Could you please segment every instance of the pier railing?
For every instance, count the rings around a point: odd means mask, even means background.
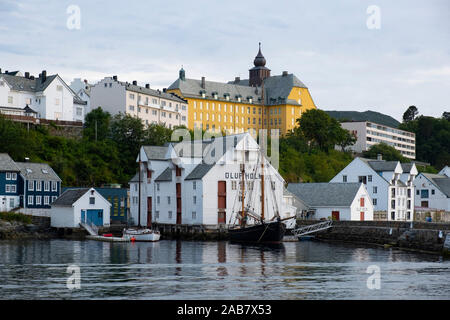
[[[328,221],[323,222],[306,226],[302,227],[292,230],[293,235],[297,237],[301,236],[320,231],[325,230],[332,227],[332,220],[328,220]]]

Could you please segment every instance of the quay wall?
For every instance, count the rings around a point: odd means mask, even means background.
[[[450,238],[450,223],[439,223],[413,222],[411,227],[411,222],[383,221],[333,221],[332,227],[326,230],[318,232],[313,234],[318,240],[373,244],[396,247],[406,249],[438,253],[444,253],[444,244],[447,236]],[[318,221],[304,220],[297,220],[297,227],[312,224],[318,223]]]

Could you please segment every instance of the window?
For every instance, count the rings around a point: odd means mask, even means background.
[[[368,182],[372,182],[372,175],[369,175],[368,178]]]
[[[367,184],[367,177],[365,176],[360,176],[358,177],[359,183],[362,183]]]
[[[155,211],[155,218],[158,219],[159,219],[159,211]]]
[[[236,181],[233,181],[231,182],[232,190],[236,190],[237,186],[237,185]]]
[[[17,180],[17,173],[13,172],[15,173],[11,173],[11,180]]]
[[[14,198],[10,198],[10,208],[14,208],[15,207],[15,203]]]
[[[60,103],[60,99],[59,98],[55,98],[55,105],[59,105]]]
[[[52,202],[54,202],[57,198],[57,196],[52,196]]]
[[[6,193],[10,193],[11,191],[11,185],[5,185],[5,191]]]
[[[375,185],[373,188],[373,193],[376,194],[377,194],[377,188]]]
[[[431,192],[432,195],[435,195],[435,189],[432,189]]]
[[[423,189],[425,190],[421,190],[421,198],[429,198],[429,190],[427,189]]]
[[[11,185],[11,193],[16,193],[17,190],[16,189],[17,186],[15,185]]]
[[[373,200],[373,205],[376,206],[377,204],[377,200],[375,197]]]
[[[168,211],[168,218],[171,219],[172,219],[172,211]]]
[[[196,196],[193,196],[193,204],[196,204]]]
[[[168,195],[167,200],[168,204],[171,204],[171,197],[169,196]]]
[[[132,105],[130,105],[129,108],[130,111],[134,111],[134,106]]]
[[[63,86],[59,85],[57,85],[56,88],[57,91],[63,91]]]
[[[52,184],[52,191],[55,192],[57,191],[57,181],[53,181]]]
[[[76,115],[78,116],[82,116],[82,108],[76,108]]]
[[[346,183],[347,181],[347,175],[343,175],[343,182]]]
[[[44,196],[44,205],[49,205],[49,196]]]
[[[192,219],[195,220],[196,218],[196,213],[194,210],[192,213]]]
[[[28,182],[28,189],[29,191],[33,191],[34,189],[34,181],[30,180]]]
[[[196,181],[194,181],[193,184],[193,190],[196,190]]]
[[[90,197],[89,200],[89,204],[93,205],[94,203],[95,205],[95,197]]]
[[[11,180],[11,173],[10,172],[6,172],[6,180]]]
[[[130,99],[134,100],[135,95],[131,93],[130,92],[129,97]]]
[[[160,191],[160,184],[158,183],[156,184],[157,188],[157,191]]]
[[[273,191],[274,190],[276,189],[276,183],[273,181],[271,181],[271,185]]]
[[[395,209],[395,200],[391,200],[391,208],[394,209]]]
[[[36,196],[36,205],[41,205],[41,196]]]
[[[41,191],[42,189],[42,181],[36,181],[36,191]]]
[[[391,220],[395,220],[395,212],[391,212]]]
[[[157,196],[157,204],[160,204],[160,196]]]
[[[8,96],[8,102],[9,104],[13,104],[13,97],[12,96]]]
[[[420,195],[420,190],[416,190],[416,195]]]
[[[32,196],[28,196],[28,205],[33,205],[34,197]]]

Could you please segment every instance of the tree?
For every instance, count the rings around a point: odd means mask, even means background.
[[[442,117],[443,118],[449,121],[450,121],[450,112],[443,112]]]
[[[363,152],[363,157],[371,159],[377,159],[378,154],[382,154],[383,160],[390,161],[410,162],[410,160],[403,157],[399,151],[393,147],[384,143],[374,144],[368,151]]]
[[[163,125],[157,124],[151,124],[145,129],[144,136],[144,141],[143,141],[145,145],[150,145],[161,146],[170,141],[171,140],[172,130],[168,128]]]
[[[298,129],[294,130],[293,134],[299,136],[303,135],[309,143],[311,147],[316,146],[321,150],[327,152],[337,144],[342,144],[351,143],[352,140],[346,132],[348,130],[343,129],[338,121],[330,116],[324,111],[317,109],[310,109],[301,116],[297,121],[299,125]]]
[[[405,123],[414,120],[418,114],[418,110],[416,106],[413,105],[409,107],[408,108],[403,115],[403,122]]]
[[[357,138],[355,134],[347,130],[343,130],[338,132],[339,136],[337,138],[338,142],[337,143],[341,148],[342,152],[346,152],[345,151],[346,148],[355,144],[357,140]]]
[[[84,137],[90,140],[94,140],[99,141],[103,140],[107,138],[109,134],[109,129],[111,118],[110,113],[103,111],[101,107],[98,107],[90,112],[85,116],[85,120],[83,134]]]

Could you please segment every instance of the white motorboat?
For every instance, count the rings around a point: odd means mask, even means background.
[[[131,242],[132,241],[143,241],[152,242],[159,241],[160,239],[160,232],[158,231],[146,228],[144,229],[124,229],[123,232],[123,237],[125,238],[129,238]]]

